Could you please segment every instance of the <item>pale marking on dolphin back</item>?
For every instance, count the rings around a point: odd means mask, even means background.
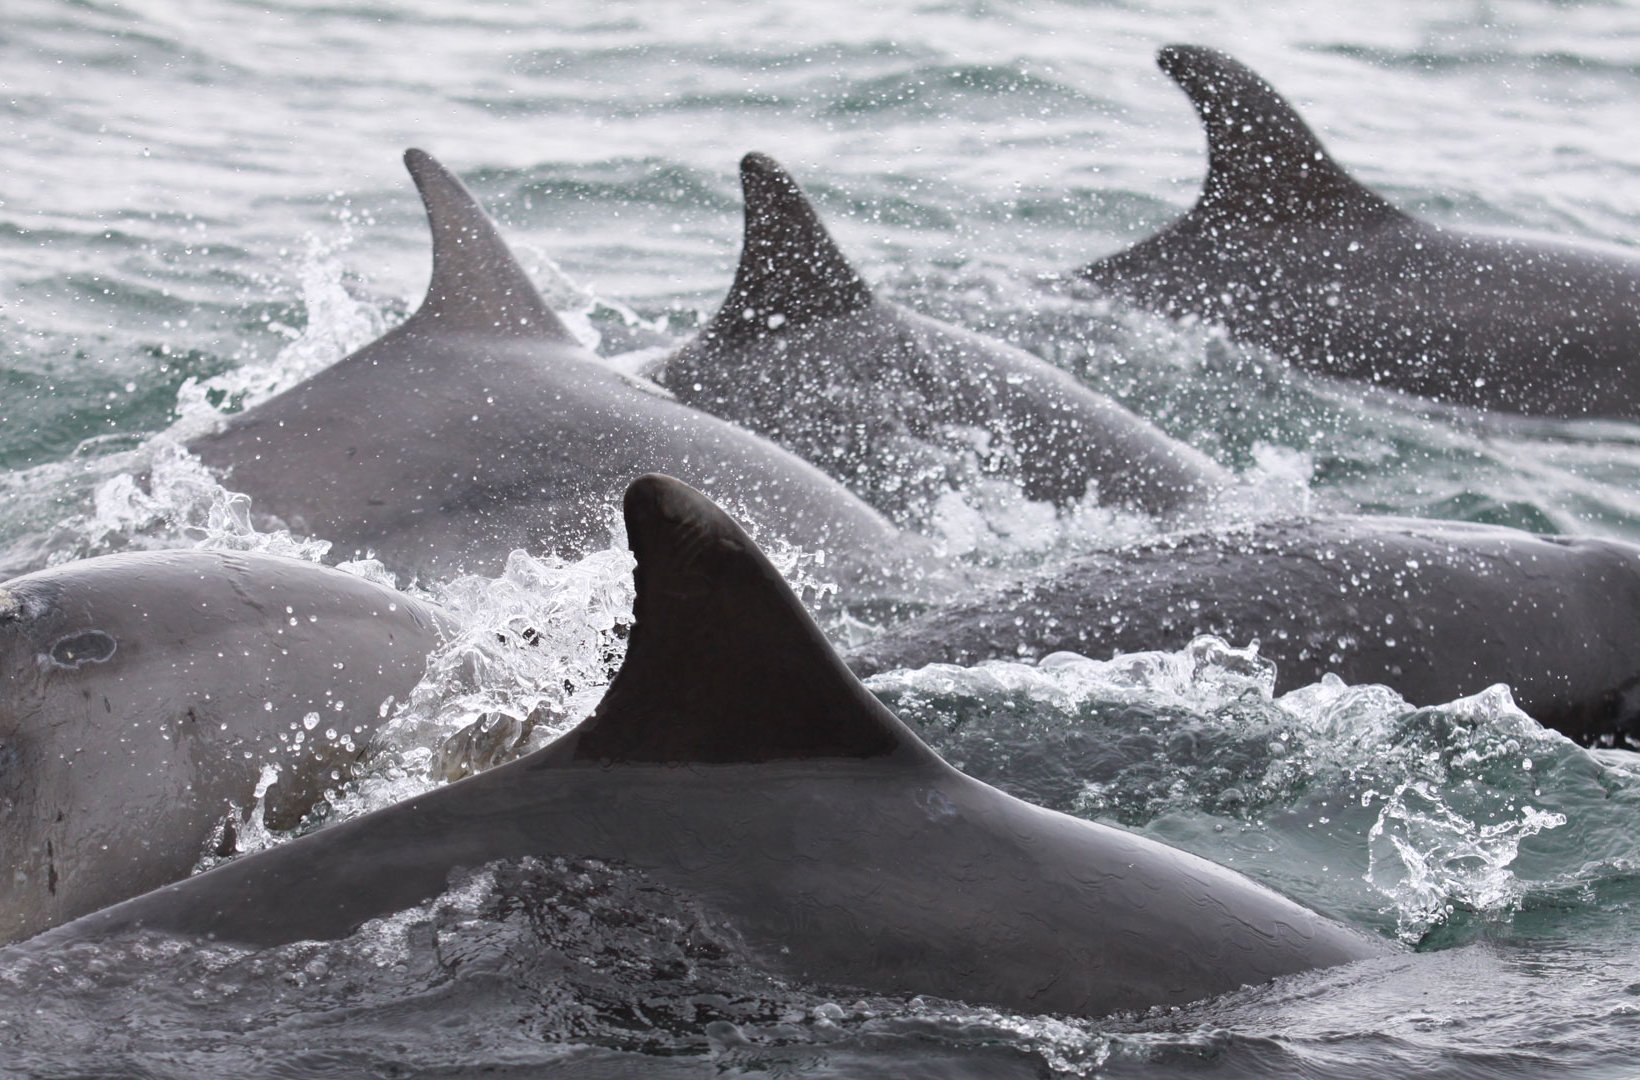
[[[23,613],[23,605],[20,599],[10,590],[0,589],[0,620],[13,620],[19,618]]]
[[[936,788],[920,789],[914,793],[914,799],[924,811],[929,822],[942,823],[954,820],[960,817],[960,813],[950,798],[942,791]]]
[[[74,633],[61,638],[52,645],[47,656],[52,665],[72,670],[77,669],[85,664],[105,662],[113,657],[117,649],[117,643],[111,635],[99,630],[92,629]]]

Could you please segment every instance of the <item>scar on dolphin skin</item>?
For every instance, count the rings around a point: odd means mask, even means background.
[[[102,631],[93,629],[79,632],[65,636],[53,644],[48,654],[50,662],[59,667],[73,670],[90,663],[102,663],[112,658],[117,650],[117,643],[113,637]]]

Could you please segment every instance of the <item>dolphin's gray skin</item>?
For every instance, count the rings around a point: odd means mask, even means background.
[[[341,572],[297,560],[258,555],[187,551],[111,555],[22,576],[0,584],[0,941],[14,940],[186,876],[197,865],[215,833],[250,809],[266,769],[265,824],[292,827],[365,748],[389,697],[403,699],[416,684],[443,627],[442,615],[418,601]]]
[[[1223,53],[1201,47],[1169,46],[1159,52],[1158,63],[1187,93],[1206,126],[1210,165],[1202,194],[1191,212],[1147,241],[1077,271],[1086,282],[1166,314],[1197,316],[1220,323],[1238,338],[1274,350],[1307,370],[1377,383],[1451,403],[1558,417],[1640,415],[1640,261],[1623,252],[1461,232],[1409,217],[1352,178],[1330,158],[1296,112],[1260,77]]]
[[[950,486],[952,464],[974,455],[984,470],[1016,480],[1029,498],[1063,503],[1082,498],[1094,483],[1102,500],[1155,513],[1202,501],[1230,483],[1228,474],[1204,455],[1166,435],[1037,356],[877,299],[845,259],[794,179],[770,158],[753,152],[740,163],[746,213],[742,257],[729,295],[706,330],[667,360],[659,378],[680,400],[760,432],[829,472],[869,502],[895,516]]]
[[[1340,518],[1322,521],[1273,523],[1227,533],[1204,533],[1078,558],[1068,566],[895,627],[851,654],[850,665],[861,674],[938,662],[961,663],[1069,650],[1089,655],[1181,646],[1198,634],[1216,634],[1240,645],[1257,638],[1261,654],[1276,661],[1279,692],[1315,681],[1330,670],[1352,684],[1385,683],[1415,705],[1440,704],[1500,682],[1510,684],[1519,707],[1539,721],[1582,743],[1640,740],[1640,548],[1616,541],[1541,536],[1490,526],[1390,518]]]
[[[345,555],[370,551],[396,570],[443,576],[459,571],[495,573],[512,549],[580,555],[609,541],[605,510],[632,476],[655,468],[683,476],[738,507],[760,534],[833,555],[827,567],[847,584],[897,579],[909,538],[823,473],[760,437],[639,387],[579,345],[546,305],[468,190],[429,155],[412,149],[404,157],[428,211],[433,237],[434,271],[425,302],[407,322],[321,373],[242,414],[189,446],[234,489],[294,529],[334,541]]]
[[[627,533],[637,559],[635,619],[624,664],[593,716],[555,743],[525,758],[398,805],[319,831],[58,929],[21,948],[32,951],[142,929],[262,946],[347,935],[369,919],[398,912],[443,893],[454,871],[527,856],[591,858],[645,872],[657,886],[686,892],[764,970],[802,981],[896,993],[930,993],[1022,1010],[1086,1015],[1187,1001],[1292,972],[1380,955],[1392,946],[1323,918],[1222,867],[1147,839],[1026,804],[955,771],[923,744],[852,677],[775,569],[737,525],[699,493],[668,477],[634,481],[624,497]]]

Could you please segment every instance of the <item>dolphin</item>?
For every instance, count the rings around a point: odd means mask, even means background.
[[[1233,337],[1272,350],[1309,371],[1371,382],[1454,404],[1557,417],[1640,417],[1640,263],[1627,251],[1461,231],[1411,217],[1348,175],[1329,155],[1291,106],[1254,72],[1219,51],[1176,44],[1159,50],[1158,63],[1186,92],[1206,127],[1210,162],[1202,195],[1189,213],[1150,238],[1075,272],[1102,290],[1171,316],[1197,316],[1223,325]]]
[[[299,560],[252,554],[182,551],[109,555],[0,582],[0,941],[15,940],[188,875],[213,845],[232,851],[235,829],[261,793],[264,825],[291,828],[364,750],[391,697],[403,700],[418,682],[446,624],[435,608],[354,576]]]
[[[64,926],[20,947],[32,953],[142,931],[260,947],[337,937],[443,894],[456,871],[520,860],[590,859],[640,872],[657,888],[681,892],[752,964],[780,978],[887,993],[927,993],[1024,1011],[1090,1015],[1183,1002],[1299,971],[1383,955],[1394,946],[1316,914],[1223,867],[1148,839],[1029,805],[968,777],[941,760],[852,676],[781,577],[742,529],[704,496],[673,478],[646,475],[631,483],[623,499],[627,533],[636,561],[635,619],[623,665],[591,717],[539,752],[408,801],[309,834]]]
[[[576,341],[540,296],[470,192],[428,154],[410,149],[404,158],[428,211],[433,239],[433,274],[424,302],[406,322],[336,364],[191,442],[189,448],[257,507],[297,531],[329,538],[342,558],[370,552],[396,571],[442,577],[458,572],[495,573],[514,548],[576,556],[609,543],[604,511],[632,476],[656,468],[684,476],[739,508],[759,535],[834,555],[827,568],[846,585],[887,582],[905,588],[917,544],[819,470],[758,436],[688,407],[611,369]]]
[[[1342,517],[1330,520],[1271,522],[1225,532],[1201,532],[1079,557],[1064,565],[890,628],[852,653],[848,661],[859,674],[944,662],[964,664],[1067,650],[1092,655],[1183,646],[1197,635],[1213,634],[1239,644],[1256,640],[1261,654],[1276,663],[1278,692],[1311,683],[1332,671],[1351,684],[1384,683],[1416,706],[1441,704],[1501,682],[1509,684],[1519,707],[1539,722],[1583,744],[1640,745],[1640,547],[1616,541],[1536,535],[1505,528],[1442,521]]]
[[[973,457],[985,472],[1015,480],[1029,498],[1062,504],[1085,497],[1094,484],[1102,501],[1160,514],[1204,501],[1231,483],[1224,468],[1031,353],[904,309],[875,296],[842,254],[796,181],[771,158],[751,152],[740,163],[745,202],[744,244],[732,289],[705,331],[666,359],[658,378],[679,400],[760,432],[826,470],[890,516],[903,516],[950,485],[950,472]]]

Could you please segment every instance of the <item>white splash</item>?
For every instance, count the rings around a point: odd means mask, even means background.
[[[969,667],[946,664],[880,674],[867,680],[867,686],[877,693],[990,698],[1018,695],[1060,712],[1073,712],[1091,700],[1133,700],[1207,710],[1249,694],[1266,702],[1272,699],[1276,676],[1275,663],[1258,655],[1256,645],[1236,649],[1218,637],[1202,635],[1177,652],[1160,650],[1121,654],[1109,660],[1096,660],[1068,651],[1052,653],[1036,662],[988,661]]]
[[[600,294],[595,287],[577,281],[553,258],[532,244],[514,241],[512,245],[514,251],[527,263],[530,275],[542,297],[581,344],[589,350],[596,351],[602,343],[602,335],[594,325],[594,318],[601,315],[612,316],[628,327],[640,327],[657,334],[664,333],[664,318],[645,319],[629,306]],[[626,374],[638,373],[616,366]]]
[[[452,617],[458,630],[429,657],[426,675],[374,738],[365,771],[331,807],[330,817],[352,817],[426,791],[446,780],[505,761],[546,744],[590,713],[623,660],[634,595],[633,561],[623,539],[578,561],[513,552],[499,577],[465,576],[422,593]]]
[[[272,321],[268,328],[290,339],[269,362],[245,364],[205,380],[188,379],[179,387],[175,422],[166,434],[182,442],[218,427],[228,409],[250,408],[318,373],[381,335],[387,327],[387,318],[381,307],[356,299],[344,288],[341,256],[352,243],[352,233],[345,221],[339,236],[325,241],[310,233],[304,240],[304,251],[296,272],[307,323],[301,330]]]
[[[1102,505],[1096,484],[1083,497],[1064,506],[1028,498],[1018,482],[979,474],[976,466],[957,488],[947,489],[934,498],[924,530],[932,536],[943,554],[996,565],[1032,564],[1050,556],[1063,556],[1102,547],[1120,546],[1154,538],[1162,533],[1155,519],[1140,513]]]
[[[148,444],[149,462],[146,486],[126,472],[100,483],[93,493],[91,514],[70,523],[82,533],[82,544],[53,556],[54,564],[68,561],[85,553],[149,547],[191,547],[196,549],[244,551],[321,561],[332,545],[318,538],[299,538],[282,529],[263,530],[254,521],[251,498],[225,489],[194,455],[168,436],[158,436]]]
[[[1134,653],[1099,662],[1073,653],[1055,653],[1038,662],[992,661],[969,667],[938,665],[877,675],[867,682],[874,691],[919,712],[949,711],[965,700],[1020,711],[1008,702],[1028,702],[1023,711],[1047,738],[1057,727],[1109,721],[1111,703],[1141,707],[1148,755],[1174,731],[1207,737],[1209,748],[1191,760],[1138,760],[1099,781],[1089,780],[1075,809],[1095,817],[1144,807],[1151,818],[1171,813],[1230,815],[1240,828],[1259,827],[1266,812],[1317,806],[1315,821],[1342,844],[1359,843],[1356,853],[1338,850],[1334,861],[1364,866],[1363,880],[1382,900],[1399,936],[1415,942],[1460,911],[1505,918],[1535,881],[1520,881],[1513,868],[1524,840],[1568,822],[1536,780],[1547,764],[1587,754],[1522,713],[1503,684],[1435,708],[1416,709],[1384,685],[1348,686],[1334,675],[1275,697],[1275,666],[1253,647],[1239,648],[1205,635],[1179,650]]]

